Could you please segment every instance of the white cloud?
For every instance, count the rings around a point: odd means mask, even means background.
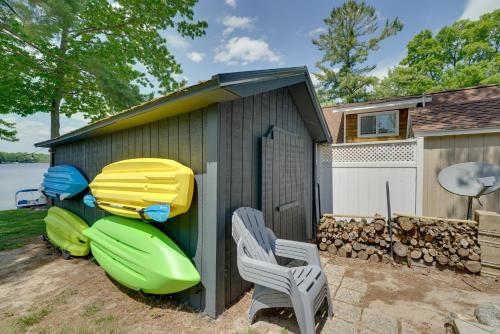
[[[237,5],[236,0],[225,0],[226,5],[227,5],[233,8],[236,8]]]
[[[202,61],[205,55],[206,54],[198,52],[194,51],[191,51],[193,52],[188,52],[187,55],[188,59],[196,63],[198,63]]]
[[[226,28],[224,29],[223,34],[226,35],[231,33],[235,30],[237,29],[248,30],[252,28],[253,26],[253,19],[249,17],[241,17],[230,15],[228,15],[223,18],[222,23]]]
[[[481,15],[492,11],[500,8],[500,0],[468,0],[466,4],[463,12],[460,19],[464,19],[477,20]]]
[[[405,57],[405,53],[402,53],[396,57],[388,59],[385,59],[376,64],[376,68],[369,74],[381,79],[382,79],[387,76],[388,70],[398,65],[403,58]]]
[[[181,49],[184,50],[188,49],[190,45],[189,44],[185,39],[178,35],[170,33],[167,33],[165,37],[167,40],[167,46],[171,45],[173,47],[177,49]]]
[[[323,33],[327,31],[326,29],[322,27],[318,27],[318,28],[312,30],[307,33],[307,35],[311,37],[316,35],[319,34]]]
[[[17,136],[19,140],[18,142],[14,142],[0,141],[0,151],[11,152],[32,152],[38,149],[34,147],[34,143],[46,140],[50,138],[50,114],[46,113],[38,113],[25,117],[21,117],[17,115],[9,114],[2,118],[8,121],[16,124]],[[83,119],[83,115],[79,113],[69,118],[61,114],[60,123],[61,121],[60,133],[63,134],[81,127],[87,124],[89,122]]]
[[[312,84],[316,87],[320,84],[320,82],[317,76],[313,73],[310,77],[311,77]]]
[[[225,45],[221,45],[215,49],[215,53],[214,62],[223,63],[231,65],[239,64],[244,65],[258,61],[275,62],[279,62],[281,58],[279,54],[270,49],[268,43],[261,39],[252,39],[248,37],[232,37]]]

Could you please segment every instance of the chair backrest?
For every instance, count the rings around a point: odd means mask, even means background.
[[[236,243],[242,240],[245,251],[249,257],[266,262],[277,264],[276,260],[274,256],[273,250],[268,233],[265,226],[262,211],[247,207],[242,207],[234,211],[232,218],[232,236]]]

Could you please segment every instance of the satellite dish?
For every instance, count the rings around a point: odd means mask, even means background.
[[[496,191],[500,188],[500,166],[492,164],[477,162],[469,162],[453,165],[445,168],[438,174],[438,180],[441,186],[448,191],[455,194],[469,197],[467,219],[472,219],[472,199],[475,198],[479,200],[480,196]]]

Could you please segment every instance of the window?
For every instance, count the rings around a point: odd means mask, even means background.
[[[390,112],[385,112],[365,114],[358,114],[358,137],[396,136],[399,135],[399,111],[392,111]]]

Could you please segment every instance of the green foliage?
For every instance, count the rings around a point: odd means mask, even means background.
[[[166,30],[175,30],[183,37],[195,38],[204,34],[208,23],[194,20],[193,8],[197,0],[174,1],[152,0],[145,1],[125,0],[116,1],[102,0],[8,0],[0,2],[0,98],[0,113],[15,113],[21,115],[28,115],[38,112],[51,112],[51,137],[59,135],[59,111],[69,116],[79,112],[92,121],[99,119],[151,98],[153,94],[142,94],[140,88],[159,88],[158,93],[166,93],[181,87],[186,83],[175,78],[183,71],[170,52],[164,34]]]
[[[11,142],[18,141],[17,137],[16,139],[17,132],[15,129],[15,124],[4,120],[0,119],[0,140],[11,141]]]
[[[416,35],[407,45],[407,56],[401,61],[400,65],[390,70],[387,77],[381,81],[375,90],[377,97],[384,97],[420,94],[427,91],[434,91],[474,86],[484,84],[500,84],[500,9],[481,16],[478,21],[461,20],[443,28],[435,35],[429,30],[425,30]]]
[[[24,152],[0,152],[0,163],[12,163],[16,162],[23,163],[46,163],[50,162],[50,156],[47,154],[42,154],[38,153],[32,154]]]
[[[379,29],[378,18],[375,8],[367,4],[363,1],[357,2],[353,0],[348,0],[340,6],[333,9],[330,14],[324,21],[328,31],[322,34],[313,42],[324,55],[317,65],[321,72],[316,75],[320,82],[319,94],[323,102],[340,99],[347,103],[366,100],[368,96],[368,90],[376,83],[377,79],[368,73],[374,69],[376,65],[365,65],[370,52],[378,50],[381,41],[402,31],[403,24],[397,17],[392,20],[387,20],[381,30]]]
[[[47,210],[34,210],[22,209],[20,210],[14,210],[0,211],[0,251],[22,247],[23,246],[31,241],[33,237],[42,235],[45,230],[45,225],[42,219],[47,215]]]

